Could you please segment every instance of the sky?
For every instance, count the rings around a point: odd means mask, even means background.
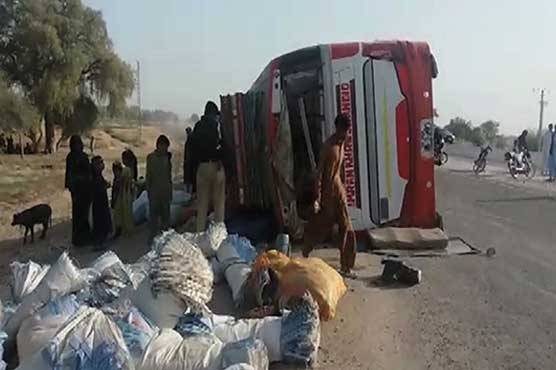
[[[456,115],[478,124],[489,119],[500,121],[502,133],[510,134],[539,125],[539,88],[546,88],[545,125],[556,118],[556,2],[549,0],[381,0],[302,0],[259,1],[253,0],[83,0],[88,6],[101,10],[117,52],[128,63],[141,62],[142,107],[172,110],[184,117],[201,112],[207,99],[218,101],[219,95],[247,90],[269,61],[279,55],[303,47],[317,44],[347,41],[372,41],[382,39],[403,39],[428,42],[438,63],[439,75],[435,81],[433,95],[439,116],[437,123],[443,125]]]

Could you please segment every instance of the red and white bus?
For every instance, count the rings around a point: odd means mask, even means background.
[[[387,225],[412,226],[427,228],[437,226],[433,153],[433,107],[432,80],[437,74],[436,63],[426,42],[383,41],[319,45],[298,50],[278,57],[270,62],[247,93],[221,96],[224,135],[234,148],[236,171],[230,182],[235,203],[249,207],[272,208],[280,224],[294,229],[299,221],[299,188],[303,177],[311,172],[318,161],[320,146],[334,131],[333,123],[336,115],[341,112],[351,117],[352,125],[345,147],[343,177],[354,229],[361,230]]]

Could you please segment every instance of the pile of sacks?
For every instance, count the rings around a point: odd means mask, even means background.
[[[4,358],[18,358],[18,370],[108,370],[131,369],[145,370],[212,369],[268,369],[269,363],[280,362],[311,366],[316,364],[320,335],[321,296],[315,295],[310,282],[305,284],[306,289],[295,294],[287,290],[288,300],[282,299],[274,316],[246,319],[213,314],[207,305],[211,299],[215,282],[225,277],[237,307],[245,306],[251,294],[248,284],[259,277],[263,297],[268,290],[262,277],[265,271],[282,280],[289,276],[289,270],[273,270],[277,267],[259,262],[268,260],[268,253],[259,257],[247,239],[228,235],[223,225],[211,225],[207,232],[199,234],[180,234],[170,230],[157,238],[151,251],[131,265],[126,265],[112,252],[104,253],[87,268],[79,269],[64,252],[52,266],[42,266],[33,262],[11,264],[12,301],[0,308],[0,354],[4,349]],[[254,299],[254,306],[261,305],[266,301]],[[4,369],[6,363],[0,362],[0,370]]]

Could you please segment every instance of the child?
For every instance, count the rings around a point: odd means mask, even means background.
[[[115,161],[112,166],[113,175],[113,179],[111,201],[111,208],[114,215],[114,222],[115,230],[114,239],[116,239],[120,236],[122,231],[117,222],[115,213],[116,205],[121,186],[121,180],[123,168],[121,163],[119,161]]]
[[[114,188],[112,194],[112,206],[114,221],[116,232],[114,238],[116,238],[123,234],[127,236],[131,234],[134,226],[133,217],[132,206],[134,198],[133,183],[132,170],[127,167],[123,167],[119,161],[113,164],[114,180]]]
[[[170,206],[172,199],[172,177],[171,154],[168,150],[170,143],[169,139],[164,135],[160,135],[156,142],[156,149],[147,156],[146,177],[146,184],[149,200],[150,243],[161,232],[167,230],[170,226]]]
[[[106,249],[105,243],[112,231],[112,224],[107,191],[109,184],[104,178],[102,173],[105,167],[101,156],[94,156],[91,161],[92,173],[92,204],[93,226],[93,234],[96,250],[101,250]]]

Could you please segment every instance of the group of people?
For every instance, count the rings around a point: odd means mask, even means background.
[[[70,151],[66,158],[65,188],[70,191],[72,204],[72,244],[76,246],[83,246],[93,243],[97,249],[105,249],[108,239],[131,234],[134,226],[132,210],[132,204],[135,197],[135,183],[137,179],[137,159],[135,155],[129,148],[122,153],[122,162],[116,161],[112,167],[114,178],[112,185],[104,177],[105,164],[103,158],[97,154],[90,159],[84,151],[84,146],[80,137],[76,135],[70,138]],[[112,188],[111,200],[109,203],[108,188]]]
[[[104,244],[112,233],[116,237],[122,234],[129,234],[133,228],[132,203],[135,198],[134,184],[137,180],[137,160],[131,151],[127,150],[122,154],[122,163],[117,162],[113,164],[114,180],[112,187],[112,200],[108,202],[107,190],[110,186],[103,176],[104,164],[102,157],[94,156],[90,162],[83,150],[83,144],[79,136],[73,136],[70,142],[70,152],[67,157],[66,170],[66,186],[72,194],[73,244],[82,245],[92,241],[100,248],[104,248]],[[346,194],[341,175],[345,141],[351,126],[350,118],[340,113],[335,120],[336,132],[323,144],[314,182],[314,195],[312,211],[305,229],[303,254],[307,258],[316,244],[329,240],[336,225],[339,232],[338,246],[341,258],[341,272],[346,276],[352,275],[356,253],[356,239],[348,212]],[[223,137],[218,106],[209,100],[205,107],[204,114],[192,129],[188,129],[184,152],[184,184],[197,199],[197,213],[196,228],[199,233],[205,230],[209,211],[214,209],[214,222],[224,222],[226,197],[226,172],[231,171],[230,154]],[[172,156],[169,150],[170,140],[162,134],[157,140],[155,150],[147,156],[145,181],[149,204],[150,240],[170,226],[170,207],[173,192],[172,173]],[[89,209],[92,209],[92,233],[88,221]]]
[[[3,133],[0,133],[0,153],[9,154],[20,154],[22,150],[21,144],[14,142],[13,136],[7,136]],[[34,152],[33,147],[28,141],[23,147],[23,154],[33,154]]]

